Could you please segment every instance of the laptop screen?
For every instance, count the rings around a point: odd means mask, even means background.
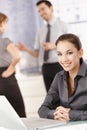
[[[13,108],[9,102],[6,98],[5,96],[0,96],[0,126],[1,128],[5,128],[11,130],[9,129],[14,130],[28,130],[28,129],[22,121],[21,119]]]

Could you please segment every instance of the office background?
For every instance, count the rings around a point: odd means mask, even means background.
[[[36,32],[43,23],[41,18],[39,17],[36,6],[36,2],[39,0],[24,0],[26,1],[17,0],[11,1],[13,0],[0,0],[0,12],[3,12],[7,14],[9,18],[8,27],[8,31],[5,35],[9,36],[12,41],[16,44],[20,41],[26,44],[26,46],[32,49],[33,49],[34,45],[34,41]],[[87,8],[87,1],[85,0],[61,0],[49,0],[53,3],[54,7],[54,10],[55,14],[59,19],[63,20],[69,24],[70,25],[70,29],[72,29],[72,32],[76,34],[80,37],[83,44],[84,54],[84,58],[87,59],[87,52],[86,50],[87,46],[86,42],[87,42],[86,36],[87,28],[87,14],[86,16]],[[22,54],[21,52],[22,58],[18,67],[19,67],[19,71],[23,73],[28,75],[32,73],[39,73],[38,59],[34,58],[26,53],[24,51]]]
[[[8,31],[5,35],[7,36],[16,44],[20,41],[25,43],[27,47],[33,49],[34,45],[34,41],[35,35],[36,32],[43,23],[37,12],[36,6],[36,2],[39,0],[23,0],[25,1],[19,0],[0,0],[0,12],[2,12],[8,15],[9,19],[8,26]],[[38,116],[37,111],[40,105],[44,99],[46,93],[42,77],[41,73],[39,72],[38,59],[33,58],[33,57],[28,54],[24,52],[21,52],[21,56],[22,58],[20,62],[17,67],[17,74],[18,82],[20,86],[21,91],[23,96],[26,109],[27,117]],[[60,19],[70,24],[70,29],[71,29],[73,33],[77,34],[81,39],[83,45],[84,53],[84,59],[87,60],[87,35],[87,14],[86,16],[87,8],[87,0],[49,0],[53,3],[54,7],[54,11],[56,16]]]

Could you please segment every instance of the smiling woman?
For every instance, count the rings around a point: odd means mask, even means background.
[[[64,35],[60,37],[61,38],[56,41],[57,49],[58,56],[59,62],[65,71],[68,71],[73,74],[74,71],[75,76],[76,75],[78,70],[79,70],[80,64],[79,63],[79,59],[82,58],[83,52],[83,51],[80,47],[82,46],[80,45],[78,46],[77,42],[75,40],[74,35],[70,34],[66,35]],[[62,40],[63,37],[67,38],[65,39],[67,40]],[[76,74],[75,74],[75,70],[76,70]],[[71,40],[70,38],[71,35]]]
[[[71,34],[67,33],[69,34],[64,34],[59,37],[56,42],[58,56],[59,62],[62,66],[64,70],[60,71],[62,72],[57,73],[52,83],[50,90],[49,90],[44,102],[39,109],[38,112],[40,116],[41,117],[45,118],[49,118],[57,120],[67,120],[65,121],[72,120],[87,120],[87,100],[85,100],[87,97],[87,66],[82,57],[83,55],[83,51],[81,43],[79,37],[78,38],[75,34]],[[83,101],[85,102],[82,102]]]
[[[76,42],[76,39],[77,37],[72,34],[67,34],[69,35],[64,35],[59,38],[56,42],[58,55],[59,62],[63,68],[64,70],[69,72],[69,79],[67,80],[68,86],[71,86],[69,87],[68,88],[69,96],[71,95],[74,89],[74,79],[77,74],[77,71],[78,73],[80,66],[79,61],[80,57],[82,60],[83,51],[81,47],[81,45],[79,39],[78,40],[78,42]],[[64,36],[65,38],[63,41]],[[77,44],[78,43],[80,44]]]

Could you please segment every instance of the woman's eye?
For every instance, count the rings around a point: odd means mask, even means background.
[[[69,55],[73,54],[73,52],[68,52]]]
[[[60,56],[63,55],[59,53],[56,55]]]

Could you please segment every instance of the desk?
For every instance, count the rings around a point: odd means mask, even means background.
[[[22,120],[26,126],[27,126],[29,130],[71,130],[69,129],[73,130],[71,129],[76,130],[87,130],[87,121],[75,121],[73,122],[69,121],[71,122],[61,121],[57,121],[48,119],[38,118],[22,118]]]
[[[52,128],[57,127],[63,125],[67,124],[66,123],[66,121],[63,122],[59,121],[59,122],[54,120],[48,119],[39,118],[35,117],[37,118],[22,118],[22,120],[29,130],[38,130],[36,129],[41,130],[43,130],[47,128]]]

